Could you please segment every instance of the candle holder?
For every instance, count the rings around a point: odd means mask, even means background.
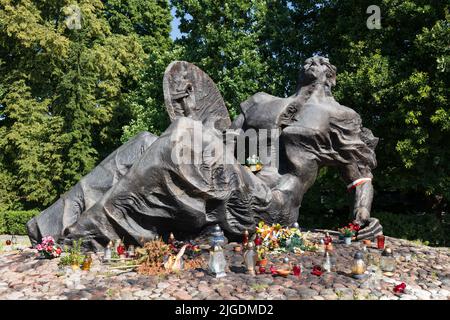
[[[254,243],[257,246],[261,246],[263,242],[263,240],[259,234],[257,234],[255,238]]]
[[[223,250],[220,246],[221,245],[216,245],[212,248],[214,249],[210,251],[210,256],[208,266],[209,271],[217,278],[225,277],[226,275],[225,270],[226,266],[226,262]]]
[[[130,258],[134,258],[135,256],[135,246],[133,245],[129,245],[128,248],[127,252],[127,256]]]
[[[300,277],[301,275],[302,269],[301,265],[297,264],[294,264],[293,268],[293,272],[294,276]]]
[[[168,244],[174,245],[175,241],[175,238],[173,233],[171,232],[168,239]]]
[[[245,229],[244,232],[243,236],[243,240],[242,245],[243,243],[244,248],[247,247],[247,246],[249,242],[249,233],[247,229]]]
[[[385,248],[385,236],[383,235],[378,235],[377,238],[377,248],[382,250],[383,249]]]
[[[119,244],[117,248],[117,253],[121,259],[126,258],[126,249],[125,245],[121,242],[119,242]]]
[[[359,251],[355,253],[352,268],[352,276],[355,278],[360,279],[365,278],[366,266],[363,260],[363,256],[362,252]]]
[[[251,241],[250,243],[249,241],[247,249],[244,253],[244,257],[243,255],[245,265],[248,273],[254,276],[255,274],[255,267],[256,265],[257,255],[254,249],[254,245]]]
[[[217,244],[220,248],[225,242],[225,240],[223,232],[218,224],[216,224],[213,229],[210,239],[210,244],[213,249]]]
[[[82,264],[81,270],[82,269],[84,271],[89,271],[91,267],[92,261],[92,256],[91,254],[87,254]]]
[[[325,246],[330,245],[328,244],[332,243],[332,238],[327,231],[326,234],[323,240],[324,240],[324,242]]]
[[[110,241],[106,247],[105,246],[103,260],[106,262],[111,260],[112,256],[112,248],[114,245],[112,241]]]
[[[320,239],[320,243],[318,248],[318,252],[321,253],[325,253],[325,244],[323,239]]]
[[[325,272],[330,272],[331,270],[331,263],[330,256],[328,252],[325,252],[325,256],[323,257],[325,257],[322,267]]]
[[[208,265],[209,270],[216,278],[220,278],[226,276],[225,269],[227,264],[223,250],[221,246],[225,241],[222,230],[219,225],[215,225],[211,234],[210,241],[212,250],[210,250],[210,255]]]
[[[387,272],[391,272],[395,271],[396,267],[396,261],[393,255],[392,249],[388,247],[386,247],[381,256],[380,261],[380,267],[382,271]]]

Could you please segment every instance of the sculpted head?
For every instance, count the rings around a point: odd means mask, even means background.
[[[319,84],[323,84],[329,88],[335,86],[336,82],[336,67],[330,63],[328,58],[323,57],[319,56],[315,56],[305,60],[305,62],[299,76],[299,87],[307,86],[307,85],[315,83]]]

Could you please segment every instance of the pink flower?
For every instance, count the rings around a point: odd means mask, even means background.
[[[39,243],[36,247],[36,248],[38,251],[42,251],[43,250],[43,246],[40,244]]]
[[[50,236],[45,236],[47,237],[43,237],[42,242],[43,245],[53,245],[54,243],[54,239]]]

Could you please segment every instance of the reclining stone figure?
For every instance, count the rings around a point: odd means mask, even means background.
[[[241,104],[242,113],[232,123],[218,89],[210,78],[196,66],[187,62],[177,61],[169,64],[164,77],[164,93],[166,105],[172,124],[159,138],[144,132],[120,147],[56,202],[27,224],[29,236],[34,244],[49,234],[62,242],[82,238],[94,249],[99,249],[113,239],[119,238],[130,244],[139,244],[142,239],[147,240],[174,232],[177,238],[186,238],[198,235],[212,225],[219,224],[228,236],[234,238],[240,237],[244,230],[253,230],[260,220],[288,225],[297,221],[302,198],[315,181],[319,169],[324,166],[338,166],[350,188],[355,188],[354,219],[363,227],[358,234],[359,239],[375,236],[383,231],[377,219],[369,217],[373,194],[371,170],[376,167],[375,148],[378,141],[367,128],[362,127],[361,118],[356,112],[335,102],[330,90],[335,84],[336,68],[324,57],[314,57],[307,60],[301,73],[296,93],[289,98],[279,98],[263,93],[257,93]],[[259,132],[269,129],[279,132],[277,137],[264,141],[258,138],[257,144],[268,144],[269,154],[261,171],[254,173],[238,160],[236,141],[249,129]],[[231,145],[225,143],[230,136],[234,139]]]

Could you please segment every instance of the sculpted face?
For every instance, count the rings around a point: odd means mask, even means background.
[[[302,79],[303,85],[305,85],[316,82],[317,83],[328,84],[330,87],[335,85],[336,69],[334,66],[329,63],[328,59],[323,57],[315,56],[306,60],[302,72]]]

